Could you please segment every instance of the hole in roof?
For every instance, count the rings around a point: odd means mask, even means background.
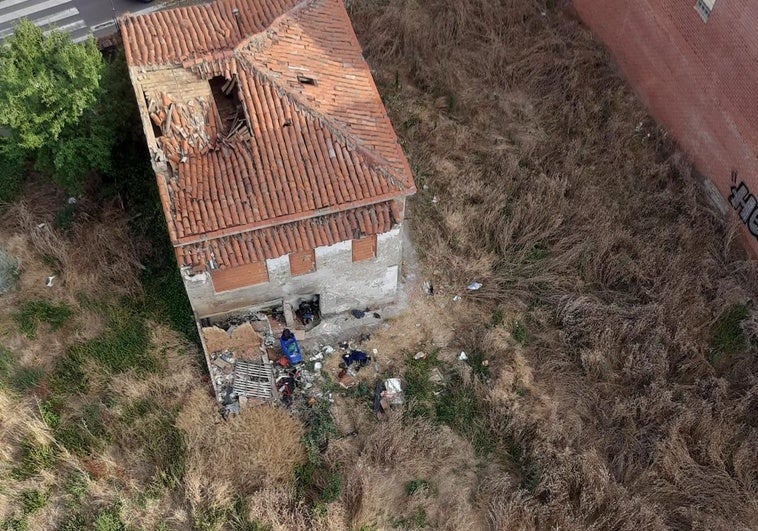
[[[298,73],[297,78],[298,82],[302,84],[309,85],[316,85],[316,81],[315,78],[299,74]]]
[[[209,83],[220,121],[221,128],[220,132],[229,136],[241,132],[245,132],[249,133],[249,129],[240,98],[239,97],[239,89],[236,75],[233,75],[229,80],[223,76],[217,76],[210,79]]]

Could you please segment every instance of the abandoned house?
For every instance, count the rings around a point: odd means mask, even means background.
[[[401,227],[407,197],[415,192],[413,177],[376,88],[342,0],[219,0],[119,19],[129,71],[139,107],[171,241],[191,304],[198,319],[251,307],[266,308],[319,296],[320,310],[324,315],[391,302],[397,291],[402,255]]]

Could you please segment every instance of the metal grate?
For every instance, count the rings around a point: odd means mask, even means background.
[[[271,365],[260,361],[237,360],[234,368],[233,391],[233,395],[257,398],[267,400],[273,398],[273,369]]]

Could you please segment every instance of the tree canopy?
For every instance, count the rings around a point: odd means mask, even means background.
[[[22,149],[35,150],[57,140],[66,127],[77,123],[87,109],[97,101],[103,65],[103,59],[93,40],[80,44],[73,43],[68,34],[56,31],[45,35],[42,30],[26,20],[22,20],[0,50],[0,124],[11,130],[13,143]]]

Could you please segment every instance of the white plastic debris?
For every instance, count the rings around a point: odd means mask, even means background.
[[[46,277],[45,283],[46,287],[52,287],[55,276],[56,275],[54,275]]]
[[[456,295],[452,297],[453,302],[457,302],[461,300],[462,297],[460,295]]]
[[[396,378],[391,378],[384,381],[385,390],[383,393],[383,397],[389,400],[390,404],[395,405],[399,405],[403,404],[402,389],[401,383],[400,379]]]
[[[322,367],[322,363],[318,362],[317,361],[314,365],[314,371],[320,371]]]
[[[465,351],[461,351],[458,357],[459,360],[464,361],[468,359],[468,357]]]
[[[468,290],[473,291],[479,290],[482,286],[483,285],[479,282],[475,281],[473,282],[471,282],[467,287]]]
[[[439,201],[438,197],[436,195],[434,196],[433,197],[432,202],[433,204],[437,204]]]
[[[326,355],[332,354],[333,353],[335,349],[331,346],[328,345],[323,348],[323,353]]]
[[[378,353],[378,349],[374,348],[373,350],[372,348],[372,353],[375,355],[379,354]]]
[[[420,360],[426,358],[426,353],[422,351],[418,351],[414,356],[414,360]]]
[[[324,357],[322,353],[317,353],[309,358],[309,361],[315,361],[322,360]]]

